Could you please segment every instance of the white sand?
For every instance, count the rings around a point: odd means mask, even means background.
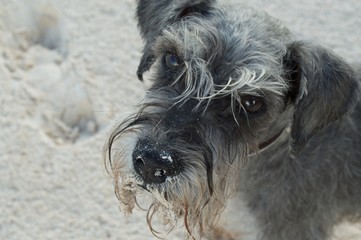
[[[0,147],[0,239],[116,239],[125,240],[154,239],[145,223],[144,212],[138,212],[128,217],[119,212],[111,181],[105,173],[102,161],[102,146],[109,127],[119,114],[126,114],[144,93],[145,86],[136,79],[135,73],[140,56],[142,44],[134,19],[135,0],[111,0],[107,1],[91,0],[54,0],[52,6],[40,0],[0,0],[0,126],[1,130]],[[332,49],[353,64],[361,66],[361,1],[318,0],[296,1],[277,0],[273,1],[250,0],[245,2],[256,7],[262,8],[285,22],[294,32],[307,39],[316,41]],[[361,239],[361,226],[346,224],[337,230],[335,239],[353,240]]]

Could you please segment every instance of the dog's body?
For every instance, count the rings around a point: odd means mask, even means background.
[[[361,118],[361,106],[359,102],[350,116],[323,129],[309,141],[298,155],[294,159],[290,157],[288,152],[284,152],[288,145],[276,145],[265,151],[247,163],[241,174],[241,187],[250,211],[256,218],[264,236],[260,239],[311,239],[328,239],[332,233],[332,226],[348,217],[353,220],[361,218],[360,186],[361,182],[360,170],[361,166],[360,146]]]
[[[258,238],[264,240],[323,240],[328,239],[335,224],[344,219],[361,219],[361,104],[358,98],[359,90],[356,75],[346,63],[329,51],[316,45],[301,42],[294,38],[281,23],[265,14],[247,8],[233,9],[219,6],[211,0],[152,1],[138,0],[137,15],[141,32],[146,42],[143,56],[138,71],[139,79],[151,66],[155,70],[152,78],[153,84],[140,108],[139,112],[120,123],[111,135],[106,147],[117,194],[126,211],[131,211],[137,202],[136,197],[140,194],[153,196],[147,219],[150,226],[155,213],[159,213],[164,223],[172,225],[181,217],[190,236],[196,236],[195,230],[199,231],[199,236],[208,236],[207,231],[214,226],[229,197],[239,190],[260,231]]]

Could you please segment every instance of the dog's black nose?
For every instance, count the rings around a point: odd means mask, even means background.
[[[134,169],[138,175],[142,178],[145,184],[149,184],[153,183],[157,184],[164,183],[168,177],[176,176],[180,173],[183,167],[182,163],[180,162],[179,155],[173,151],[167,150],[165,146],[160,146],[157,144],[153,144],[147,140],[140,140],[136,146],[133,152],[133,163]]]

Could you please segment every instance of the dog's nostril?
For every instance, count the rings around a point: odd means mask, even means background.
[[[135,166],[136,167],[140,168],[144,167],[145,164],[142,158],[142,156],[137,156],[139,157],[136,157],[134,162]]]
[[[154,173],[154,176],[157,177],[161,177],[166,176],[166,170],[160,169],[156,169]]]

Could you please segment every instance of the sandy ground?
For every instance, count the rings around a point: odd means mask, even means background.
[[[119,115],[126,114],[144,93],[145,86],[136,79],[135,72],[140,57],[141,41],[134,19],[135,1],[131,0],[86,1],[74,0],[53,1],[49,4],[40,0],[0,0],[0,195],[0,239],[117,239],[124,240],[154,239],[145,223],[144,212],[138,212],[128,218],[119,212],[111,181],[105,172],[102,160],[102,146],[110,127]],[[361,0],[317,0],[297,1],[276,0],[272,1],[250,0],[243,2],[264,10],[281,19],[300,37],[317,42],[332,49],[352,64],[361,66]],[[361,239],[361,225],[344,224],[336,230],[335,239],[353,240]],[[183,239],[179,236],[172,239]]]

